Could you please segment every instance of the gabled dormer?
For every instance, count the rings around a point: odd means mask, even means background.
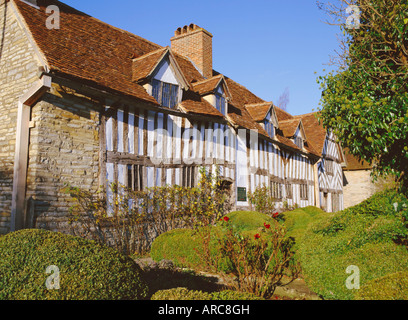
[[[266,103],[250,104],[245,105],[245,107],[253,119],[261,125],[265,130],[268,134],[270,138],[274,138],[276,133],[276,129],[280,127],[279,126],[274,106],[272,102],[264,102]]]
[[[304,128],[302,121],[298,118],[292,118],[294,119],[283,120],[285,121],[280,121],[280,129],[284,137],[285,137],[292,140],[295,145],[300,149],[303,150],[305,147],[306,136]]]
[[[142,85],[150,95],[152,95],[161,106],[169,108],[176,108],[178,104],[182,101],[183,92],[189,89],[189,85],[182,72],[170,48],[166,47],[134,59],[133,62],[133,81]]]
[[[219,75],[208,79],[198,82],[192,84],[192,89],[196,92],[202,96],[202,98],[208,102],[214,107],[222,114],[226,116],[228,112],[228,101],[230,101],[231,97],[227,84],[223,75]]]

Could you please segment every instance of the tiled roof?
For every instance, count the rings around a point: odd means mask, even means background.
[[[279,129],[282,130],[284,136],[288,138],[290,138],[294,136],[298,127],[299,127],[300,123],[300,119],[295,119],[297,118],[293,119],[283,120],[279,122]]]
[[[180,104],[181,109],[186,113],[191,114],[201,114],[213,116],[220,118],[223,118],[223,114],[217,110],[217,109],[195,92],[190,90],[185,92],[183,96],[183,100]]]
[[[265,102],[263,103],[251,104],[247,104],[245,107],[253,119],[254,120],[258,122],[264,121],[266,117],[272,106],[272,102]]]
[[[327,131],[319,122],[317,118],[317,113],[311,113],[307,114],[301,115],[294,117],[302,120],[305,132],[307,139],[314,148],[317,151],[321,154],[323,150],[325,141],[326,139]]]
[[[199,82],[196,82],[192,84],[193,88],[193,90],[197,92],[201,95],[204,95],[213,92],[218,86],[223,77],[222,75],[218,75],[211,78],[203,80]]]
[[[157,101],[150,95],[146,91],[139,81],[149,76],[163,55],[169,48],[161,46],[128,32],[107,24],[60,2],[55,0],[38,0],[40,9],[31,6],[20,0],[9,0],[14,2],[40,51],[44,56],[51,73],[62,75],[142,100],[146,102],[158,105]],[[185,113],[206,115],[216,119],[224,116],[220,112],[200,96],[215,89],[219,82],[224,79],[230,97],[227,119],[236,126],[258,131],[262,135],[269,136],[259,123],[266,114],[272,104],[263,100],[241,85],[229,78],[215,71],[212,78],[206,80],[189,59],[171,51],[171,55],[175,60],[183,76],[194,92],[190,90],[183,94],[183,100],[180,105],[180,109]],[[52,4],[57,5],[60,10],[60,17],[61,29],[46,29],[46,7]],[[282,109],[274,107],[279,123],[295,118]],[[280,135],[276,135],[275,141],[283,145],[295,149],[299,149],[292,141]],[[313,138],[312,145],[321,150],[316,134],[311,134],[307,131],[306,136]],[[311,124],[310,132],[315,133],[317,124],[310,122],[304,122],[306,131]],[[312,154],[314,149],[309,145],[309,149]]]
[[[160,46],[130,33],[111,26],[70,7],[58,1],[50,0],[39,1],[40,10],[21,1],[13,1],[26,22],[35,41],[46,60],[51,71],[87,81],[143,100],[152,103],[157,104],[154,98],[147,93],[144,88],[132,81],[132,58],[138,57],[161,48]],[[60,29],[47,29],[46,24],[47,15],[46,7],[52,4],[57,5],[60,10]]]
[[[148,77],[154,70],[157,65],[165,54],[168,48],[161,48],[157,50],[146,54],[133,60],[132,80],[137,82]]]
[[[358,158],[350,154],[348,148],[344,148],[344,152],[346,160],[346,167],[342,169],[345,170],[371,170],[373,167],[369,164],[367,162],[358,160]]]

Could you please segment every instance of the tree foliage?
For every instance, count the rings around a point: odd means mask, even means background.
[[[349,149],[352,154],[374,166],[374,176],[393,174],[407,186],[408,180],[408,66],[408,0],[338,0],[338,7],[332,3],[318,3],[319,7],[326,11],[343,33],[342,45],[345,50],[340,55],[339,69],[317,79],[323,91],[320,112],[320,119],[324,126],[333,130],[343,145]],[[354,8],[353,17],[359,18],[353,25],[345,24],[348,20],[345,8]]]

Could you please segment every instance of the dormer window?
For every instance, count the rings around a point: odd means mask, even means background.
[[[226,100],[223,95],[222,95],[218,93],[215,94],[216,102],[216,109],[222,113],[224,116],[226,113]]]
[[[304,141],[302,137],[298,136],[296,138],[295,136],[294,142],[296,145],[297,146],[301,149],[305,148],[304,147]]]
[[[178,97],[179,91],[179,86],[177,85],[164,82],[160,81],[156,79],[152,79],[152,96],[156,99],[159,104],[163,106],[168,108],[172,108],[172,109],[176,107],[179,101]]]
[[[273,123],[269,120],[265,120],[264,124],[265,126],[265,130],[271,138],[273,138],[275,134],[275,129]]]

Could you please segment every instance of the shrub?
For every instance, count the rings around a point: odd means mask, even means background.
[[[259,233],[255,233],[252,237],[237,232],[227,218],[215,233],[212,227],[203,228],[199,231],[202,241],[202,246],[195,250],[202,260],[203,264],[207,265],[212,272],[218,273],[229,286],[234,288],[236,291],[252,293],[261,297],[268,298],[272,296],[278,284],[283,285],[281,281],[286,271],[290,278],[290,282],[297,278],[298,274],[298,270],[297,265],[293,263],[293,241],[285,236],[284,226],[275,220],[270,224],[264,223]]]
[[[134,261],[113,249],[99,245],[95,242],[72,236],[43,230],[24,230],[9,234],[0,238],[0,300],[122,300],[141,299],[146,297],[147,288],[140,276],[140,269]],[[60,273],[60,290],[48,290],[45,283],[50,274],[46,274],[46,269],[52,265],[57,266]]]
[[[155,261],[160,261],[164,259],[173,261],[176,266],[181,267],[186,267],[198,270],[204,270],[209,269],[202,263],[195,250],[202,247],[201,239],[196,231],[188,229],[177,229],[165,233],[156,238],[152,244],[150,254]],[[229,222],[237,232],[252,236],[257,233],[259,228],[262,228],[265,222],[273,225],[273,219],[267,215],[258,212],[244,211],[236,211],[227,215]],[[217,250],[217,236],[213,236],[211,242],[211,251],[214,252]],[[228,261],[220,262],[220,268],[227,273],[228,269]],[[221,232],[220,228],[214,227],[210,228],[215,234]]]
[[[197,188],[187,188],[176,185],[171,186],[147,188],[143,191],[135,191],[116,184],[110,184],[106,191],[103,187],[98,193],[71,186],[64,187],[63,191],[71,196],[74,201],[71,211],[70,221],[72,225],[72,232],[76,235],[89,238],[104,244],[109,245],[127,255],[136,254],[142,255],[148,252],[153,241],[158,235],[177,228],[188,228],[193,229],[203,225],[213,224],[222,216],[228,212],[230,207],[229,197],[227,191],[222,189],[218,168],[212,175],[208,174],[205,168],[200,168],[201,177]]]
[[[272,196],[272,189],[264,185],[260,187],[258,186],[253,192],[248,193],[248,199],[250,203],[254,206],[254,210],[265,214],[273,214],[273,213],[275,209],[275,200]]]
[[[350,275],[346,273],[346,268],[351,265],[357,266],[360,271],[360,285],[363,286],[370,281],[390,274],[408,269],[408,253],[406,247],[396,244],[407,238],[407,231],[405,223],[402,217],[403,210],[399,212],[395,210],[393,203],[399,195],[389,190],[375,195],[361,204],[337,213],[313,224],[306,232],[299,247],[299,253],[303,274],[307,283],[312,290],[326,299],[339,299],[344,300],[354,299],[356,291],[347,289],[345,282]]]
[[[331,216],[331,214],[325,212],[319,208],[310,206],[305,208],[299,208],[292,211],[282,213],[283,218],[285,221],[285,225],[287,228],[287,235],[294,238],[297,244],[301,242],[302,237],[308,228],[311,224]]]
[[[356,299],[361,300],[408,300],[408,272],[397,272],[372,280],[368,282],[358,291],[356,295]]]
[[[224,300],[222,301],[229,300],[264,300],[264,299],[260,297],[250,293],[233,291],[234,290],[223,290],[225,291],[215,292],[211,293],[211,296],[212,300]]]
[[[151,300],[224,300],[263,300],[262,298],[250,293],[243,293],[230,290],[226,290],[218,292],[209,293],[195,290],[189,290],[186,288],[173,288],[175,289],[162,290],[157,292],[152,296]]]
[[[200,264],[200,261],[193,249],[199,245],[199,241],[194,230],[188,229],[175,229],[165,233],[156,238],[152,244],[150,254],[151,258],[156,261],[166,260],[170,260],[178,267],[188,267],[196,270]]]
[[[173,288],[175,289],[161,290],[159,291],[154,294],[151,298],[151,300],[211,300],[211,294],[205,292],[194,290],[189,290],[186,288]]]
[[[254,211],[236,211],[228,214],[227,217],[230,219],[229,222],[237,231],[245,231],[256,230],[260,227],[262,227],[264,223],[273,223],[273,218],[266,214]]]

